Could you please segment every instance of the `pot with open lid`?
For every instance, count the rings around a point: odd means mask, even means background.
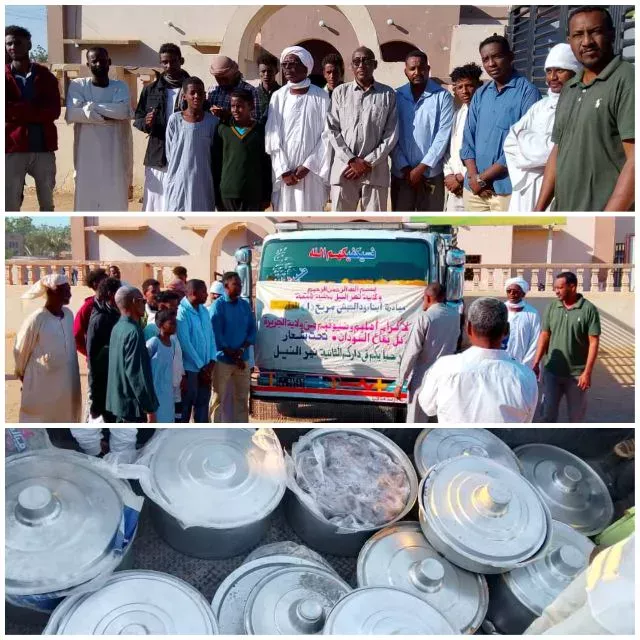
[[[605,483],[587,463],[569,452],[558,447],[545,444],[528,444],[516,448],[515,452],[523,467],[523,474],[537,489],[550,510],[553,519],[570,525],[585,536],[593,536],[603,531],[611,522],[614,512],[613,502]]]
[[[421,528],[430,544],[451,562],[469,571],[487,574],[502,573],[534,561],[546,552],[551,538],[551,517],[548,509],[533,486],[521,475],[500,464],[487,459],[473,456],[461,456],[436,464],[423,480],[419,491]]]
[[[53,449],[28,452],[11,456],[5,462],[5,597],[12,608],[24,607],[48,614],[62,598],[87,585],[104,579],[126,560],[137,525],[138,512],[127,508],[126,503],[131,492],[127,484],[110,473],[104,464],[81,453]]]
[[[225,558],[237,555],[257,544],[266,532],[271,514],[277,507],[285,491],[284,459],[278,440],[270,429],[213,428],[193,429],[169,429],[154,436],[137,462],[148,466],[148,472],[142,475],[140,481],[145,494],[153,501],[151,515],[158,532],[173,547],[184,554],[204,558]]]
[[[211,605],[219,625],[220,633],[224,635],[240,635],[245,634],[244,610],[254,587],[266,576],[288,567],[300,566],[313,567],[331,570],[329,565],[322,559],[318,560],[314,553],[304,547],[288,542],[285,547],[290,553],[271,553],[272,548],[281,548],[280,543],[274,545],[265,545],[257,549],[235,570],[225,578],[216,591]]]
[[[374,532],[405,517],[413,507],[417,496],[418,482],[415,471],[407,455],[391,440],[373,429],[355,428],[318,428],[301,437],[292,447],[292,457],[288,462],[288,492],[283,506],[289,523],[300,538],[312,549],[325,553],[342,556],[357,556],[362,546]]]
[[[487,617],[500,633],[507,634],[522,634],[530,625],[569,585],[580,573],[588,568],[590,558],[595,546],[588,538],[567,525],[554,521],[552,526],[553,530],[549,551],[546,556],[526,566],[498,576],[490,576],[490,605]]]
[[[462,455],[484,457],[500,463],[521,474],[522,469],[517,457],[508,445],[499,438],[486,429],[474,428],[430,428],[421,430],[416,441],[414,449],[414,459],[419,475],[423,478],[433,466],[442,461]]]
[[[486,614],[489,598],[488,588],[484,576],[469,572],[454,565],[436,551],[425,538],[418,522],[400,522],[378,532],[365,544],[358,557],[357,580],[359,587],[376,586],[394,587],[412,593],[428,603],[445,616],[460,634],[473,634],[479,628]]]
[[[447,618],[427,602],[408,592],[389,587],[363,587],[353,591],[336,604],[327,618],[323,633],[329,635],[453,635],[458,634]]]
[[[302,565],[287,567],[266,575],[254,587],[245,606],[244,615],[246,633],[250,635],[305,635],[321,633],[327,617],[337,602],[352,591],[351,587],[334,573],[323,568]]]
[[[191,585],[173,576],[155,571],[123,571],[111,577],[105,585],[97,591],[67,598],[54,612],[43,634],[50,635],[209,635],[218,633],[216,620],[206,599]]]

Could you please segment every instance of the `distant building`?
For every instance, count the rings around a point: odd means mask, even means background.
[[[10,233],[6,232],[5,235],[5,255],[18,256],[24,254],[24,235],[19,233]]]

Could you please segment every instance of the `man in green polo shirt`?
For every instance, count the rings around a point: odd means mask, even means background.
[[[591,385],[591,377],[599,346],[599,338],[601,331],[599,314],[596,307],[577,292],[577,276],[570,272],[562,272],[555,278],[554,289],[557,299],[546,308],[542,322],[542,329],[533,366],[534,373],[540,377],[540,363],[546,354],[543,377],[543,421],[548,422],[557,422],[560,402],[564,394],[567,398],[569,422],[583,422],[586,414],[587,401],[586,392]]]
[[[557,211],[628,211],[633,209],[635,192],[634,187],[635,162],[634,97],[635,87],[634,66],[614,54],[615,29],[609,12],[602,5],[577,8],[570,13],[568,26],[569,34],[568,41],[577,59],[585,68],[565,84],[557,107],[552,139],[554,146],[546,166],[540,194],[534,211],[545,211],[555,196],[552,208]]]

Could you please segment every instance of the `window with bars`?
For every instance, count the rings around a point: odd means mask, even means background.
[[[570,11],[581,5],[519,5],[512,8],[510,12],[507,36],[514,52],[516,69],[542,90],[546,88],[545,79],[544,63],[549,50],[558,43],[566,42],[568,18]],[[635,63],[635,5],[612,5],[607,7],[612,16],[616,30],[615,51],[622,54],[624,59]]]

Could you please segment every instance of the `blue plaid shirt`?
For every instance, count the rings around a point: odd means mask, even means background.
[[[217,106],[225,110],[230,111],[231,103],[231,94],[237,90],[246,90],[252,92],[254,103],[254,107],[252,111],[252,116],[255,121],[260,121],[262,113],[260,98],[256,87],[251,85],[242,79],[239,82],[235,87],[227,87],[217,86],[211,89],[206,96],[210,107]]]

